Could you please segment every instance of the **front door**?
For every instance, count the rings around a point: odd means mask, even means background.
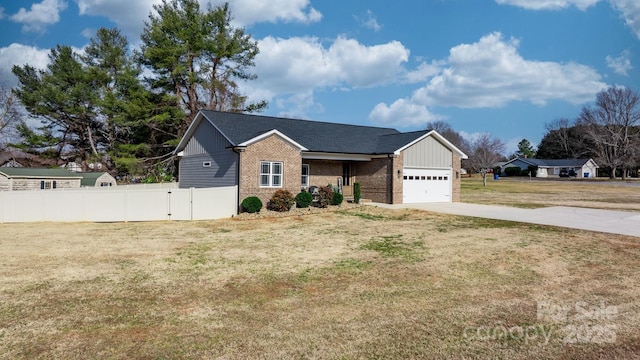
[[[347,197],[348,195],[349,197],[353,196],[353,171],[351,163],[345,162],[343,163],[342,186],[343,196]]]

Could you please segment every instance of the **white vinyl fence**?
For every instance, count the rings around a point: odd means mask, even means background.
[[[0,192],[0,223],[17,222],[75,222],[80,221],[105,222],[179,220],[205,220],[225,218],[233,216],[237,213],[237,186],[232,187],[179,189],[175,188],[152,188],[122,187],[118,186],[101,190],[94,188],[68,189],[63,190],[5,191]]]

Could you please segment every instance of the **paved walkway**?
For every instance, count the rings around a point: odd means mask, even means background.
[[[469,216],[556,226],[577,229],[633,236],[640,237],[640,212],[631,212],[568,207],[563,206],[531,209],[526,209],[503,206],[462,203],[433,203],[392,205],[376,203],[371,203],[371,205],[393,209],[410,208],[456,215]]]

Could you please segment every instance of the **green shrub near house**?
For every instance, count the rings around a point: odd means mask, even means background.
[[[298,193],[295,198],[296,206],[296,207],[301,208],[306,208],[310,206],[313,200],[313,197],[311,193],[305,191]]]
[[[517,167],[508,167],[504,169],[506,176],[520,176],[521,174],[521,168]]]
[[[241,206],[243,210],[249,213],[254,213],[259,212],[262,208],[263,205],[261,201],[258,197],[254,196],[251,196],[246,198],[242,201]]]
[[[344,198],[343,195],[338,192],[334,192],[332,197],[332,201],[331,204],[334,205],[340,205],[343,201]]]
[[[361,197],[362,199],[361,190],[361,185],[359,182],[355,182],[353,186],[354,196],[354,202],[356,203],[360,203]]]

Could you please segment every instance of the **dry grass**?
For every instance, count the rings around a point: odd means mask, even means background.
[[[640,354],[638,260],[640,252],[639,239],[490,220],[449,216],[411,210],[387,210],[365,207],[323,214],[273,219],[111,224],[0,224],[0,358],[225,358],[311,358],[334,359],[382,358],[575,358],[631,358]],[[598,318],[598,310],[580,318],[584,306],[613,306],[617,314]],[[613,326],[616,341],[595,343],[598,328]],[[488,339],[482,331],[491,329],[512,329],[514,335]],[[564,318],[545,310],[541,318],[536,308],[553,309],[549,305],[568,307]],[[527,329],[530,337],[519,336],[517,329]],[[574,331],[576,344],[565,344]],[[550,335],[546,344],[541,330]]]
[[[462,202],[503,205],[528,208],[555,206],[568,206],[616,210],[640,211],[640,181],[623,182],[619,181],[562,179],[558,180],[537,180],[501,178],[497,181],[487,179],[487,187],[483,187],[481,178],[475,177],[462,179]]]

